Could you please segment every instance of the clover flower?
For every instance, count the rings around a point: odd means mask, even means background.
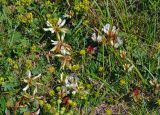
[[[133,70],[134,66],[133,64],[132,66],[129,64],[124,64],[123,67],[125,71],[130,72]]]
[[[126,57],[127,52],[125,51],[120,50],[120,57],[123,59],[127,58]]]
[[[57,34],[58,40],[58,41],[51,40],[53,46],[54,44],[54,46],[50,51],[58,53],[61,53],[63,55],[70,55],[71,46],[65,43],[64,44],[64,40],[65,34],[63,34],[60,38],[59,34]]]
[[[63,27],[66,22],[65,18],[63,21],[60,17],[56,25],[54,27],[48,20],[46,24],[47,24],[48,28],[43,28],[45,32],[46,31],[51,31],[51,33],[60,32],[67,33],[68,29],[64,28]]]
[[[138,96],[140,95],[140,89],[139,88],[135,88],[133,91],[133,96],[137,97]]]
[[[70,64],[71,59],[72,59],[70,55],[68,55],[56,54],[55,56],[60,58],[61,62],[61,69],[64,69],[66,67],[64,66],[69,66]]]
[[[114,27],[113,25],[112,29],[110,24],[106,24],[102,29],[103,32],[104,30],[104,33],[108,34],[106,35],[111,35],[112,36],[117,35],[118,32],[115,25]]]
[[[155,79],[149,81],[149,83],[154,87],[154,91],[156,95],[160,90],[160,85],[157,80],[157,78],[153,78]]]
[[[93,33],[91,37],[91,38],[93,41],[102,42],[102,36],[98,35],[95,34],[97,33]]]
[[[38,85],[42,85],[42,84],[36,81],[36,80],[40,78],[41,74],[38,75],[32,78],[31,73],[31,71],[26,72],[28,73],[27,79],[22,80],[26,83],[28,84],[23,88],[23,92],[24,90],[26,93],[27,89],[29,89],[30,86],[34,86],[35,88],[33,92],[33,96],[34,95],[37,93]]]
[[[111,25],[110,24],[106,24],[102,29],[102,30],[106,35],[106,37],[107,39],[114,48],[117,48],[123,44],[123,42],[120,37],[116,36],[118,35],[118,29],[116,29],[116,26],[111,27]]]
[[[94,46],[90,45],[87,47],[87,52],[90,54],[94,54],[97,49],[97,47],[92,47]]]
[[[72,93],[73,95],[77,93],[78,89],[78,83],[79,79],[76,74],[72,73],[72,74],[66,77],[65,82],[65,86],[67,89],[71,89],[72,91]]]

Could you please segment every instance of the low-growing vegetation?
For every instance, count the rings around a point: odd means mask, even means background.
[[[50,115],[110,115],[115,114],[132,115],[158,115],[160,112],[160,16],[160,0],[1,0],[0,3],[0,115]]]

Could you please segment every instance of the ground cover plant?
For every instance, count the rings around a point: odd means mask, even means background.
[[[0,3],[0,115],[39,115],[109,115],[113,114],[136,115],[158,115],[160,112],[160,28],[160,0],[1,0]]]

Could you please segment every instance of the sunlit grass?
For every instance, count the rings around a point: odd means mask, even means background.
[[[2,0],[0,3],[0,87],[0,114],[44,114],[63,115],[82,114],[86,115],[120,114],[159,114],[160,98],[160,86],[159,82],[160,72],[160,25],[159,21],[160,7],[160,1],[142,0],[73,0],[32,0],[24,0],[14,1]]]

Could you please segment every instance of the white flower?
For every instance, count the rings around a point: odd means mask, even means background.
[[[102,31],[105,31],[103,32],[108,34],[110,30],[110,24],[106,24],[102,29]]]
[[[93,41],[102,42],[102,36],[98,35],[97,37],[96,33],[93,33],[91,37],[91,38]]]
[[[70,57],[72,56],[68,55],[56,54],[55,56],[60,58],[61,62],[61,69],[64,69],[66,65],[67,66],[70,66],[70,62],[72,58]]]
[[[107,35],[111,33],[111,32],[115,34],[117,34],[118,30],[117,32],[116,26],[113,26],[112,29],[110,24],[107,24],[102,28],[102,32],[103,30],[105,34],[106,32]]]
[[[41,74],[38,75],[32,78],[31,75],[31,71],[27,71],[28,76],[27,77],[29,78],[22,80],[26,83],[28,84],[23,88],[23,91],[25,91],[25,93],[30,86],[35,86],[35,88],[33,92],[33,94],[34,96],[37,92],[37,87],[38,85],[42,85],[42,84],[35,81],[39,78],[40,78]]]
[[[69,50],[71,49],[67,48],[63,47],[65,46],[61,46],[61,50],[60,50],[62,55],[70,55],[70,54]]]
[[[40,109],[38,109],[35,113],[35,115],[39,115],[40,113]]]
[[[65,87],[70,89],[71,91],[72,89],[72,94],[76,94],[78,90],[78,80],[79,80],[77,76],[73,73],[73,74],[70,75],[66,77],[65,82]]]
[[[51,31],[51,33],[60,32],[67,33],[68,29],[64,28],[62,28],[66,22],[65,18],[63,21],[60,17],[56,25],[54,27],[48,20],[46,24],[47,24],[48,28],[43,28],[45,32],[46,31]]]
[[[123,67],[125,71],[130,72],[133,70],[134,66],[134,65],[129,66],[131,65],[129,64],[124,64]]]
[[[52,25],[48,20],[47,23],[46,23],[49,28],[43,28],[45,32],[46,31],[51,31],[51,33],[54,33],[55,31],[54,27]]]
[[[110,43],[115,47],[113,48],[117,48],[123,45],[123,42],[120,37],[117,37],[116,42],[114,43]]]
[[[58,36],[58,41],[51,40],[53,46],[54,44],[54,46],[50,51],[56,52],[57,53],[61,53],[63,55],[70,55],[71,46],[65,43],[64,44],[64,40],[65,34],[63,34],[60,38],[59,34],[57,34]]]
[[[64,25],[66,22],[65,18],[63,21],[60,17],[57,23],[58,26],[60,27],[64,26]]]

